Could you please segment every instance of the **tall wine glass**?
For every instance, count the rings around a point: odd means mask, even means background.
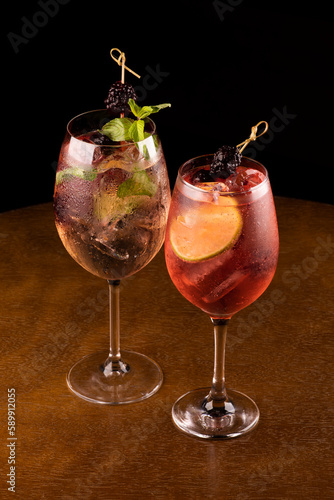
[[[224,362],[227,326],[231,317],[257,299],[269,285],[276,269],[278,254],[278,232],[274,202],[266,169],[257,162],[243,157],[241,165],[234,176],[225,183],[212,184],[205,182],[197,182],[199,170],[208,170],[214,155],[207,155],[191,159],[180,167],[173,194],[166,232],[165,249],[167,267],[172,281],[185,298],[209,315],[214,326],[215,349],[213,382],[211,387],[188,392],[174,404],[172,413],[175,424],[186,433],[204,438],[232,438],[250,430],[258,423],[259,413],[257,405],[247,396],[237,391],[225,388]]]
[[[88,355],[76,363],[67,374],[68,387],[77,395],[86,400],[104,404],[122,404],[143,400],[156,392],[162,384],[162,371],[154,361],[139,353],[120,350],[120,324],[119,301],[120,287],[122,280],[136,273],[150,262],[160,249],[163,243],[170,200],[169,181],[163,151],[152,120],[146,119],[145,131],[146,139],[137,143],[129,142],[102,144],[92,142],[104,124],[113,118],[109,110],[96,110],[79,115],[69,122],[59,157],[54,197],[54,206],[57,230],[66,249],[75,261],[92,274],[106,280],[109,286],[110,328],[110,341],[109,350]]]

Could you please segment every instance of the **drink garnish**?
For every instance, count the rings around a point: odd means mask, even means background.
[[[268,130],[268,123],[265,121],[260,121],[259,123],[251,128],[251,133],[249,138],[236,146],[231,146],[225,145],[218,149],[214,156],[213,160],[210,166],[210,170],[200,169],[196,171],[193,178],[193,182],[198,183],[213,183],[220,180],[225,180],[236,172],[237,167],[241,164],[242,156],[242,152],[249,143],[250,141],[254,141],[262,135]],[[260,124],[265,124],[264,130],[257,136],[257,130]],[[203,188],[208,190],[208,186]]]
[[[136,101],[137,97],[136,93],[132,85],[125,82],[117,81],[110,87],[107,98],[104,101],[107,108],[117,113],[129,114],[130,108],[128,103],[129,99]]]
[[[122,117],[130,112],[130,109],[128,103],[129,99],[137,100],[137,96],[135,91],[133,87],[129,83],[125,82],[125,69],[133,74],[138,78],[141,76],[139,75],[125,65],[126,58],[125,57],[125,53],[121,51],[117,48],[111,48],[110,54],[112,58],[122,69],[121,77],[121,81],[116,82],[109,88],[108,96],[105,100],[106,107],[111,110],[117,113],[120,113]],[[119,55],[117,59],[113,54],[113,51],[117,51]]]
[[[130,84],[126,83],[124,77],[125,73],[125,69],[133,74],[139,79],[140,76],[125,65],[125,53],[114,47],[110,52],[111,57],[118,65],[122,67],[122,72],[121,81],[112,85],[109,91],[108,97],[105,102],[107,108],[120,113],[120,118],[116,118],[105,124],[100,132],[106,135],[110,140],[118,142],[127,141],[132,141],[136,143],[143,140],[151,134],[144,133],[145,124],[145,120],[150,114],[158,112],[161,109],[172,106],[169,104],[163,104],[155,106],[145,106],[141,107],[136,104],[137,97],[133,88]],[[138,120],[124,117],[130,110]],[[119,55],[117,59],[113,54],[115,50]]]
[[[144,132],[145,120],[148,116],[170,106],[170,103],[166,103],[158,105],[139,107],[133,99],[129,99],[128,103],[132,113],[138,119],[134,119],[127,117],[115,118],[104,125],[100,132],[108,136],[113,141],[129,141],[138,142],[143,140],[149,136],[149,133]]]
[[[254,141],[261,136],[267,132],[268,128],[268,123],[265,121],[261,121],[251,128],[251,132],[250,136],[246,140],[236,146],[239,148],[242,146],[239,150],[240,153],[246,148],[249,143],[249,142]],[[257,135],[256,136],[259,125],[264,124],[265,126],[264,130],[259,134]]]
[[[112,141],[110,140],[108,136],[105,135],[98,131],[93,131],[89,136],[87,140],[89,141],[87,142],[92,142],[95,144],[103,146],[112,145]]]
[[[241,163],[242,156],[239,151],[237,146],[223,146],[218,149],[214,156],[213,160],[210,166],[210,175],[214,178],[220,178],[224,179],[228,178],[231,174],[235,173],[236,169]]]
[[[236,242],[241,232],[242,224],[242,219],[233,197],[225,197],[223,205],[204,203],[195,210],[189,210],[180,215],[172,221],[170,229],[170,239],[173,250],[183,260],[194,262],[205,260],[213,257],[231,248]]]
[[[122,72],[121,81],[117,81],[110,87],[107,99],[105,100],[106,108],[120,114],[120,118],[115,118],[106,123],[101,129],[88,134],[82,140],[93,143],[100,146],[113,146],[115,142],[132,142],[140,149],[141,157],[149,158],[148,149],[145,143],[141,148],[136,144],[152,135],[145,131],[145,124],[149,116],[171,105],[167,103],[151,106],[140,106],[136,104],[137,96],[132,86],[124,81],[124,74],[126,69],[140,79],[140,76],[125,65],[125,53],[114,47],[110,52],[111,57],[122,67]],[[150,179],[146,171],[135,166],[133,170],[133,175],[120,184],[117,191],[117,197],[121,199],[134,196],[147,196],[152,197],[156,193],[157,187]],[[73,177],[91,181],[96,179],[98,171],[96,165],[88,170],[84,168],[73,166],[57,173],[56,182],[57,184]],[[131,118],[124,115],[129,113],[131,111],[135,118]],[[117,59],[113,54],[114,50],[120,54]],[[106,151],[108,154],[108,147]]]
[[[125,65],[126,58],[125,57],[125,53],[121,51],[117,48],[112,48],[110,51],[110,55],[115,62],[117,62],[118,65],[122,67],[122,71],[121,80],[124,84],[124,81],[125,69],[130,72],[138,78],[140,78],[140,75],[139,75],[131,69]],[[118,51],[119,55],[117,59],[113,54],[114,51]]]

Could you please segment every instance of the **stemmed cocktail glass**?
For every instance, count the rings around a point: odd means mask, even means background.
[[[214,326],[215,346],[214,374],[211,388],[198,389],[182,396],[173,406],[173,420],[181,430],[195,436],[205,438],[232,438],[253,429],[259,418],[259,408],[250,398],[235,390],[226,390],[224,370],[225,345],[228,322],[233,315],[255,301],[265,290],[273,278],[278,258],[278,233],[274,202],[266,169],[259,163],[244,157],[235,174],[224,182],[207,182],[207,175],[214,155],[206,155],[190,160],[180,167],[173,194],[166,233],[165,250],[167,267],[174,284],[185,298],[209,315]]]
[[[88,355],[74,365],[67,376],[68,387],[77,395],[89,401],[105,404],[121,404],[143,400],[156,392],[162,384],[162,371],[156,363],[142,354],[120,350],[119,292],[122,281],[147,265],[160,249],[163,243],[170,200],[170,189],[163,151],[152,120],[145,118],[144,139],[136,142],[114,142],[106,140],[99,131],[114,117],[110,110],[98,110],[79,115],[69,122],[62,146],[57,170],[54,203],[57,230],[66,249],[76,262],[92,274],[106,280],[109,286],[110,316],[110,343],[109,350]]]

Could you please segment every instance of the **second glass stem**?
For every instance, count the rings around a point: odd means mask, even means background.
[[[227,397],[225,383],[225,349],[227,332],[227,328],[229,320],[227,319],[211,319],[214,326],[215,349],[214,366],[214,372],[211,390],[210,391],[210,395],[213,400],[218,401],[226,401]]]

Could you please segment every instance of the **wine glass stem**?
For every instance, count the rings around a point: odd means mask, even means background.
[[[108,280],[109,292],[109,322],[110,338],[109,355],[102,368],[104,375],[108,377],[122,374],[128,372],[130,369],[129,365],[122,361],[121,357],[120,346],[120,280]]]
[[[230,319],[216,319],[210,318],[214,326],[215,349],[214,362],[214,373],[213,377],[212,386],[208,397],[214,401],[223,402],[227,400],[227,395],[225,385],[225,349],[227,330],[227,326]]]
[[[109,357],[111,360],[116,362],[120,360],[121,357],[120,352],[120,280],[108,280],[109,292],[109,320],[110,342],[110,352]]]

